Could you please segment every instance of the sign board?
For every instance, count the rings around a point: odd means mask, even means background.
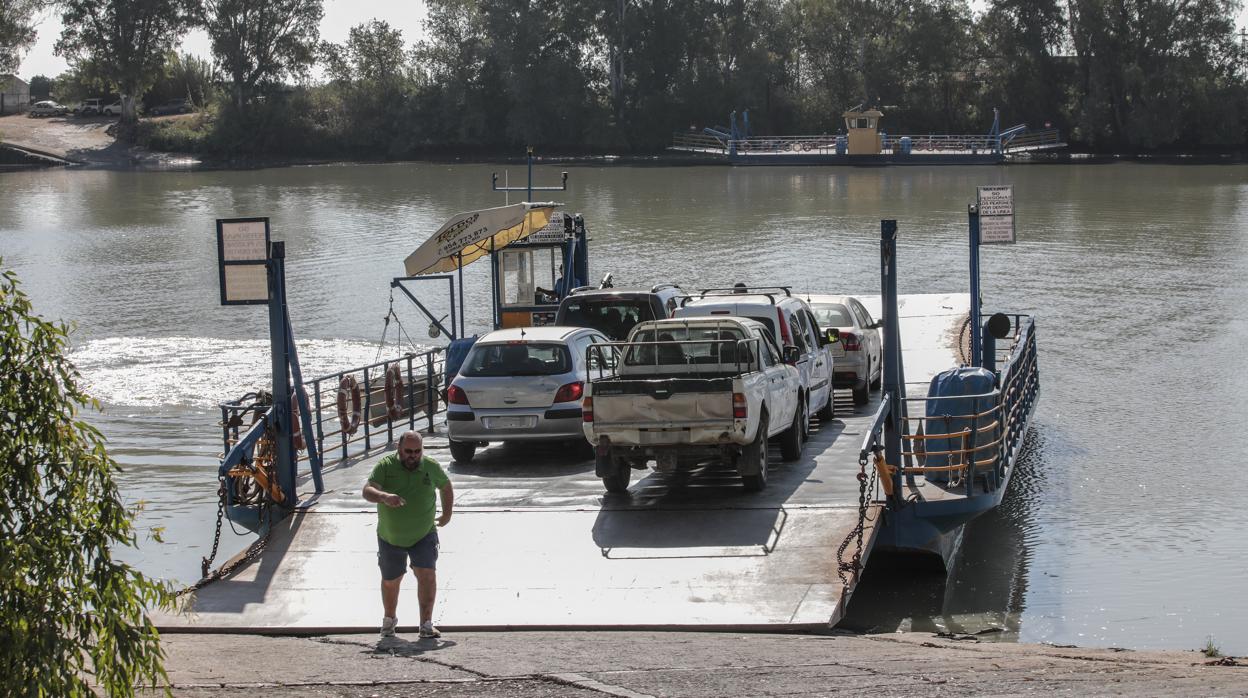
[[[563,216],[561,212],[557,211],[552,214],[550,222],[546,226],[530,235],[520,242],[524,244],[562,244],[565,240],[567,236],[565,229]]]
[[[1014,221],[1013,192],[1012,184],[1001,186],[982,186],[977,188],[977,209],[979,214],[980,244],[1010,244],[1016,241]]]
[[[217,241],[221,305],[235,305],[268,304],[269,298],[267,265],[270,243],[269,218],[217,219]]]

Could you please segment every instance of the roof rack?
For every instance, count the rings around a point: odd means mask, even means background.
[[[650,290],[651,293],[656,293],[661,290],[668,288],[673,288],[680,289],[677,285],[673,283],[660,283],[652,286]]]
[[[749,294],[758,294],[762,291],[783,291],[786,296],[792,296],[791,290],[791,286],[745,286],[744,285],[725,288],[705,288],[700,291],[701,296],[712,295],[720,295],[724,293]],[[766,293],[761,293],[761,295],[771,295]]]

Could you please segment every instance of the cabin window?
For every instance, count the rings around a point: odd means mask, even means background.
[[[499,294],[502,306],[526,306],[553,304],[558,302],[555,285],[559,274],[559,262],[556,248],[513,248],[500,251]]]

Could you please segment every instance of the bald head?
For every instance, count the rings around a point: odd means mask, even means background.
[[[423,440],[420,434],[415,431],[407,431],[400,436],[398,443],[400,461],[405,468],[414,469],[419,466],[423,455]]]

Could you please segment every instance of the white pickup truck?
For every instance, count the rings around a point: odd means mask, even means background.
[[[657,470],[670,472],[716,457],[738,470],[748,491],[761,491],[767,484],[767,439],[780,435],[783,458],[790,461],[800,457],[805,433],[798,408],[800,380],[794,356],[784,357],[760,322],[734,316],[645,321],[634,328],[627,342],[589,346],[587,362],[591,369],[582,410],[584,433],[596,450],[596,471],[608,492],[624,492],[628,487],[632,469],[645,469],[649,460],[655,460]]]

